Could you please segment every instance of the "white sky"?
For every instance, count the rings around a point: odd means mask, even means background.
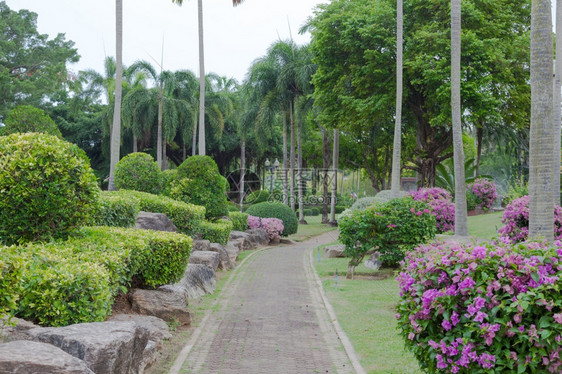
[[[310,35],[299,35],[298,30],[311,14],[315,6],[329,0],[246,0],[234,9],[231,0],[203,0],[206,73],[213,72],[242,81],[252,61],[264,55],[271,44],[280,38],[284,40],[290,38],[289,22],[293,38],[298,44],[308,43]],[[164,42],[164,69],[169,70],[189,69],[199,76],[198,59],[197,0],[185,0],[181,8],[169,0],[123,0],[123,21],[124,25],[123,56],[124,64],[129,65],[139,59],[144,59],[156,66],[156,61],[160,62]],[[13,10],[28,9],[38,14],[38,29],[41,34],[49,34],[51,39],[59,33],[66,33],[66,39],[74,41],[81,57],[80,62],[70,68],[75,71],[92,68],[102,73],[104,57],[115,55],[115,0],[6,0],[7,5]]]

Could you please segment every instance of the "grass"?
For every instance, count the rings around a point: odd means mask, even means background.
[[[468,224],[469,234],[474,237],[486,240],[493,238],[498,236],[497,230],[504,225],[501,222],[503,212],[494,212],[494,213],[472,216],[468,217]]]
[[[308,224],[299,224],[297,233],[289,236],[288,238],[294,241],[301,242],[326,232],[332,231],[336,229],[336,227],[332,227],[321,223],[321,215],[310,217],[304,217]]]

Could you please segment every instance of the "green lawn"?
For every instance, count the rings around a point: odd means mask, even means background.
[[[487,240],[498,236],[497,230],[504,225],[501,222],[503,212],[494,212],[494,213],[472,216],[468,217],[468,226],[470,235],[476,238]]]
[[[304,241],[310,238],[321,234],[327,232],[335,230],[336,228],[321,223],[321,215],[310,217],[304,217],[308,224],[299,224],[297,233],[289,236],[289,239],[300,242],[300,241]]]

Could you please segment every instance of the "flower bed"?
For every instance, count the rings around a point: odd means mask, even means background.
[[[261,218],[249,215],[248,218],[248,225],[250,229],[254,229],[261,228],[267,232],[269,240],[274,242],[278,242],[284,229],[283,221],[277,218]]]
[[[437,188],[422,188],[416,191],[410,193],[410,195],[414,200],[426,202],[431,208],[431,213],[435,216],[437,232],[442,233],[450,231],[454,231],[455,213],[455,206],[452,202],[452,197],[449,192],[444,189],[436,187]]]

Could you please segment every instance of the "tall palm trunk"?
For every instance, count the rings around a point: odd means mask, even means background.
[[[116,190],[114,178],[115,174],[115,167],[120,157],[121,123],[121,111],[122,89],[122,54],[123,24],[123,5],[122,0],[116,0],[116,69],[115,92],[113,122],[111,131],[110,150],[110,172],[108,189],[111,191]]]
[[[554,227],[553,180],[554,131],[553,120],[553,79],[551,2],[547,0],[532,0],[531,19],[531,119],[530,142],[530,164],[529,187],[530,198],[529,211],[529,237],[543,237],[551,242],[554,237]]]
[[[332,185],[331,205],[330,216],[330,223],[334,225],[337,224],[335,216],[336,212],[335,211],[337,199],[337,179],[338,175],[339,153],[339,133],[338,129],[334,129],[333,154],[333,165],[334,177]]]
[[[192,141],[192,156],[196,155],[197,139],[197,128],[198,128],[197,124],[197,120],[195,117],[194,120],[193,132]],[[195,116],[196,118],[196,113]]]
[[[133,151],[134,153],[138,152],[138,140],[136,136],[137,135],[133,135]]]
[[[167,170],[168,168],[167,149],[167,142],[165,141],[163,141],[162,146],[162,170]]]
[[[553,99],[554,101],[553,109],[554,121],[554,159],[553,192],[555,205],[560,205],[560,169],[561,147],[561,129],[562,107],[561,103],[562,99],[561,95],[562,83],[562,0],[556,0],[556,61],[555,70],[554,93]]]
[[[304,193],[303,189],[302,158],[302,123],[298,118],[298,114],[295,114],[296,119],[297,123],[297,146],[298,150],[297,165],[297,184],[298,196],[299,218],[299,223],[306,224],[304,217]],[[298,95],[295,100],[298,107]]]
[[[330,163],[330,155],[329,136],[328,132],[326,128],[322,128],[323,138],[323,196],[322,219],[322,223],[325,224],[329,222],[328,215],[328,187],[328,171]]]
[[[285,109],[283,109],[283,204],[288,205],[288,165],[287,144],[287,114]]]
[[[461,112],[460,81],[461,55],[461,0],[451,0],[451,97],[453,136],[454,156],[455,184],[455,235],[464,236],[468,236],[467,210],[464,159],[464,155],[462,137]]]
[[[290,205],[292,210],[295,211],[295,196],[294,192],[295,168],[295,129],[294,108],[294,104],[295,103],[291,102],[289,111],[290,119],[290,174],[291,178],[290,185]]]
[[[158,112],[157,135],[157,161],[159,169],[162,170],[163,163],[162,148],[162,130],[163,108],[163,91],[162,84],[161,82],[158,91]]]
[[[394,141],[393,149],[392,170],[391,193],[393,197],[398,197],[400,189],[400,169],[401,147],[401,126],[402,104],[403,78],[403,6],[403,0],[397,0],[397,71],[396,96],[396,111],[395,118]]]
[[[199,155],[205,155],[205,149],[206,151],[205,142],[205,78],[204,55],[204,48],[203,25],[203,9],[202,0],[198,0],[198,16],[199,38],[199,67],[200,81],[199,114]]]
[[[245,158],[246,144],[245,139],[246,138],[242,137],[241,142],[241,151],[240,172],[240,182],[239,199],[240,212],[242,212],[243,208],[244,195],[245,187],[244,181],[245,173]]]

